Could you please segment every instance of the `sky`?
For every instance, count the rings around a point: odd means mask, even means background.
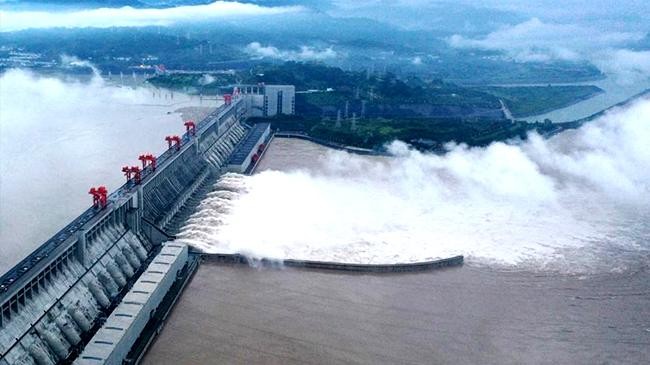
[[[445,17],[454,22],[468,23],[467,28],[471,29],[486,21],[494,29],[506,24],[513,25],[537,18],[543,23],[563,25],[578,24],[596,26],[607,32],[637,31],[647,33],[650,27],[644,15],[650,13],[650,3],[642,0],[627,0],[617,1],[614,7],[609,0],[571,0],[567,1],[535,0],[526,1],[468,0],[449,1],[415,0],[352,0],[308,1],[293,0],[280,1],[216,1],[212,3],[163,8],[130,7],[126,6],[107,9],[97,6],[102,2],[41,1],[30,8],[24,2],[0,1],[3,16],[2,29],[6,31],[31,27],[72,26],[96,26],[103,27],[113,25],[141,26],[146,25],[168,25],[180,21],[236,16],[264,15],[302,11],[324,12],[337,17],[366,17],[378,19],[409,29],[423,28],[428,29],[435,28],[436,23],[446,24]],[[74,7],[52,8],[47,4],[75,4]],[[194,1],[176,3],[197,4]]]
[[[0,12],[0,31],[12,31],[36,28],[69,27],[69,28],[90,27],[105,28],[115,26],[137,27],[144,26],[166,26],[188,22],[214,20],[237,17],[264,16],[290,13],[306,10],[299,6],[277,7],[267,7],[246,3],[223,1],[217,1],[211,4],[182,6],[170,8],[135,8],[127,6],[115,8],[58,9],[53,11],[41,5],[30,9],[20,8],[20,10],[15,10],[7,3]]]

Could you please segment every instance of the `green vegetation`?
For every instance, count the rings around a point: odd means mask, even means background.
[[[528,62],[506,61],[499,55],[487,53],[485,57],[479,58],[481,52],[474,56],[463,53],[454,55],[446,59],[445,63],[435,66],[440,68],[437,74],[448,81],[474,85],[495,84],[555,83],[562,83],[592,81],[601,79],[605,77],[596,67],[586,62],[581,63],[569,62]]]
[[[185,37],[190,33],[180,32],[172,34],[162,27],[120,27],[108,29],[96,28],[75,29],[57,28],[43,30],[33,29],[16,32],[0,33],[0,43],[7,47],[13,47],[26,51],[40,53],[43,60],[58,60],[62,54],[71,55],[91,62],[104,72],[130,72],[132,67],[136,67],[142,64],[147,65],[165,64],[168,69],[202,70],[216,68],[210,64],[239,59],[245,56],[238,47],[233,47],[228,41],[226,35],[216,38]]]
[[[569,106],[583,100],[588,99],[604,91],[596,86],[588,85],[556,86],[550,86],[518,87],[486,87],[480,88],[480,90],[493,95],[503,100],[512,113],[514,117],[525,117],[542,114],[557,109]]]
[[[329,105],[343,105],[348,98],[346,94],[336,91],[330,92],[319,92],[302,94],[298,96],[298,101],[311,105],[319,107],[323,107]]]
[[[161,75],[148,79],[149,83],[157,87],[181,91],[192,94],[220,94],[222,86],[235,84],[238,80],[236,75],[232,74],[211,74],[208,76],[201,74],[168,74],[166,75]]]
[[[296,116],[284,116],[270,119],[258,118],[253,118],[251,122],[271,121],[273,128],[280,131],[304,132],[312,137],[329,141],[344,145],[375,149],[381,149],[384,144],[397,139],[408,142],[419,148],[429,150],[441,150],[444,144],[451,141],[462,143],[472,146],[484,146],[496,141],[502,141],[515,138],[526,138],[527,133],[534,130],[542,134],[555,132],[560,127],[556,124],[497,121],[473,122],[447,118],[433,119],[429,118],[393,119],[372,119],[358,120],[353,124],[351,120],[341,121],[341,125],[337,126],[334,120],[307,119]]]
[[[414,76],[402,79],[391,73],[375,75],[364,72],[347,71],[317,63],[288,62],[278,65],[272,64],[258,65],[249,70],[226,75],[210,73],[209,77],[214,79],[212,83],[205,84],[205,76],[198,74],[165,74],[149,79],[150,83],[156,86],[193,93],[218,93],[220,87],[238,82],[249,84],[290,84],[296,86],[296,112],[301,115],[314,118],[327,117],[336,117],[337,113],[347,110],[350,117],[354,112],[357,116],[370,117],[412,118],[417,117],[490,119],[495,120],[503,119],[500,102],[497,97],[477,89],[464,87],[442,81],[437,79],[425,80]]]
[[[153,85],[170,88],[193,88],[198,92],[219,91],[219,87],[238,82],[253,84],[294,84],[297,90],[296,101],[297,116],[272,118],[273,127],[277,130],[303,132],[313,137],[345,145],[379,149],[386,143],[396,139],[403,140],[423,149],[441,150],[446,142],[454,141],[472,146],[479,146],[515,138],[525,138],[531,130],[547,135],[568,127],[547,122],[543,123],[511,122],[504,119],[499,98],[518,116],[538,113],[568,105],[603,91],[593,86],[505,87],[488,87],[476,88],[464,87],[435,79],[426,80],[416,77],[400,78],[393,74],[372,75],[364,72],[346,71],[320,64],[288,62],[280,65],[259,65],[246,72],[212,75],[211,83],[205,85],[205,76],[197,74],[180,74],[162,75],[150,80]],[[358,116],[353,123],[352,114]]]
[[[460,30],[448,31],[463,23],[443,16],[435,21],[439,26],[444,23],[451,27],[444,31],[400,29],[381,22],[355,17],[331,17],[325,12],[306,12],[302,14],[287,15],[270,22],[253,16],[239,21],[189,22],[176,25],[140,27],[80,28],[61,28],[31,29],[15,32],[0,32],[0,43],[4,48],[40,54],[40,62],[58,60],[61,54],[72,55],[91,62],[104,72],[129,73],[141,65],[146,67],[164,63],[167,69],[209,71],[231,69],[246,71],[261,62],[275,62],[271,56],[261,60],[255,52],[251,53],[247,46],[252,42],[258,42],[263,46],[277,47],[280,51],[299,52],[301,46],[313,46],[317,51],[330,47],[343,57],[334,57],[326,60],[330,65],[356,70],[387,70],[401,77],[413,74],[426,79],[443,79],[451,83],[480,85],[511,83],[526,83],[573,82],[599,79],[604,77],[596,67],[586,62],[549,61],[545,62],[521,62],[512,59],[501,51],[454,48],[444,39]],[[639,50],[648,49],[649,37],[632,45]],[[421,61],[413,63],[416,56]]]
[[[436,79],[426,80],[413,76],[402,79],[391,73],[376,75],[353,71],[345,71],[338,68],[315,63],[286,62],[282,64],[268,64],[258,65],[247,71],[230,74],[211,74],[212,83],[205,84],[203,75],[174,74],[158,76],[149,80],[155,86],[197,93],[218,93],[221,86],[241,82],[245,83],[288,84],[295,85],[298,92],[296,99],[297,114],[308,117],[336,117],[339,110],[343,113],[347,106],[349,114],[371,118],[455,118],[476,120],[481,119],[502,120],[500,98],[516,118],[541,114],[579,102],[602,92],[600,88],[590,85],[560,86],[464,87]]]
[[[295,84],[297,91],[320,90],[322,95],[313,94],[306,97],[305,101],[320,107],[328,105],[333,105],[344,100],[366,100],[372,103],[393,103],[446,105],[499,108],[498,99],[482,91],[463,87],[437,79],[425,80],[414,76],[402,79],[389,72],[379,75],[364,72],[344,71],[339,68],[313,63],[286,62],[280,65],[259,65],[253,71],[254,76],[247,81],[255,83],[262,82],[269,84]],[[337,93],[333,96],[322,96],[328,87]]]
[[[214,83],[221,86],[231,84],[237,81],[250,84],[264,83],[269,84],[290,84],[295,86],[298,92],[312,90],[317,92],[306,94],[305,101],[317,107],[341,103],[347,100],[367,100],[374,103],[398,102],[403,103],[423,103],[439,105],[462,105],[478,107],[499,108],[498,98],[476,89],[466,88],[438,80],[426,81],[416,77],[411,77],[403,80],[391,73],[380,75],[369,75],[364,72],[344,71],[338,68],[316,63],[287,62],[280,65],[259,65],[248,71],[227,75],[209,74],[215,78]],[[167,74],[156,76],[148,81],[154,85],[179,90],[190,87],[199,88],[203,87],[200,82],[201,74]]]

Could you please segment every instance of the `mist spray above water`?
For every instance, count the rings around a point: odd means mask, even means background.
[[[10,69],[0,73],[0,274],[12,266],[91,205],[88,189],[92,186],[105,185],[112,191],[125,182],[120,168],[126,164],[138,164],[137,155],[144,153],[162,153],[166,148],[165,135],[184,132],[182,115],[172,112],[182,107],[213,106],[204,101],[177,92],[173,98],[165,92],[146,87],[126,87],[103,80],[94,66],[86,61],[69,56],[61,56],[61,63],[72,68],[85,67],[94,70],[91,78],[67,75],[45,75],[21,69]]]
[[[650,253],[650,101],[645,100],[627,109],[615,111],[577,130],[563,133],[548,140],[533,134],[528,141],[518,144],[495,143],[485,148],[470,148],[460,145],[448,145],[449,152],[442,156],[417,152],[399,141],[389,145],[394,158],[372,158],[333,151],[314,159],[313,168],[287,171],[264,171],[253,176],[224,175],[179,235],[181,239],[207,252],[240,253],[256,257],[289,258],[361,263],[391,263],[421,261],[461,254],[472,264],[568,272],[623,271],[647,265]]]

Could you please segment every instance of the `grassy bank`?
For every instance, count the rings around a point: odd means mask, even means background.
[[[421,149],[430,150],[439,150],[448,142],[464,143],[471,146],[484,146],[496,141],[503,141],[514,138],[525,138],[528,132],[535,130],[543,134],[559,128],[554,124],[499,121],[468,122],[458,119],[443,118],[439,119],[423,118],[399,119],[370,119],[358,120],[354,123],[350,120],[342,120],[339,127],[335,120],[325,120],[305,118],[294,116],[284,116],[270,119],[258,118],[252,118],[250,122],[270,121],[274,129],[282,131],[290,131],[303,132],[313,137],[344,145],[373,149],[381,149],[385,143],[398,139],[409,143]]]
[[[548,86],[495,87],[482,87],[480,90],[500,98],[510,110],[515,118],[520,118],[547,113],[551,111],[569,106],[592,97],[604,91],[596,86],[590,85]]]

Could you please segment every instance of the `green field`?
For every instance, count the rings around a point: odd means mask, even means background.
[[[490,121],[472,122],[449,118],[438,118],[384,119],[380,118],[357,120],[354,129],[350,120],[342,120],[339,128],[334,120],[324,120],[291,116],[282,116],[275,118],[251,118],[251,122],[271,122],[274,129],[284,131],[304,132],[313,137],[344,145],[375,149],[381,149],[383,145],[394,140],[402,140],[422,149],[431,150],[442,150],[444,145],[448,142],[464,143],[471,146],[484,146],[496,141],[503,141],[515,138],[525,138],[529,132],[534,131],[544,134],[558,128],[558,124],[497,121]]]
[[[296,116],[284,116],[270,119],[275,129],[283,131],[298,131],[306,133],[313,137],[344,145],[381,149],[385,143],[398,139],[428,150],[443,150],[445,143],[453,141],[473,146],[484,146],[493,142],[525,137],[533,130],[546,135],[564,127],[550,123],[530,123],[523,121],[510,122],[500,115],[501,99],[516,117],[539,114],[569,105],[603,91],[591,85],[569,86],[515,87],[465,87],[435,79],[425,80],[414,76],[402,79],[392,74],[371,75],[361,72],[347,71],[319,64],[288,62],[280,65],[258,66],[248,72],[241,72],[235,75],[214,75],[213,83],[202,85],[202,75],[162,75],[150,80],[153,85],[176,89],[192,88],[199,92],[218,92],[219,85],[227,85],[238,79],[246,83],[293,84],[299,92],[296,96]],[[350,119],[344,119],[337,125],[337,114],[349,106],[350,115],[354,112],[358,115],[363,100],[368,110],[377,104],[389,107],[420,104],[438,106],[452,106],[472,111],[482,108],[499,112],[498,116],[471,116],[450,110],[448,115],[437,116],[407,115],[374,115],[364,118],[358,118],[353,125]]]
[[[340,108],[345,101],[364,100],[373,103],[395,104],[400,103],[424,103],[434,105],[449,105],[465,107],[478,107],[499,109],[500,105],[496,97],[475,88],[467,88],[437,79],[427,80],[416,77],[402,79],[391,73],[376,75],[368,75],[364,72],[356,71],[345,71],[339,68],[316,63],[287,62],[282,64],[273,64],[259,65],[249,70],[237,72],[233,75],[223,75],[210,74],[214,81],[208,85],[201,84],[202,74],[168,74],[155,76],[148,81],[154,86],[194,93],[217,93],[220,86],[229,85],[240,82],[250,84],[264,83],[269,84],[287,84],[294,85],[297,91],[320,90],[320,92],[302,94],[301,100],[316,108],[327,106],[336,106]],[[333,92],[325,92],[330,87]]]
[[[515,118],[520,118],[542,114],[574,104],[580,101],[588,99],[604,91],[596,86],[590,85],[554,86],[548,86],[492,87],[482,87],[480,90],[500,98],[510,110]]]

